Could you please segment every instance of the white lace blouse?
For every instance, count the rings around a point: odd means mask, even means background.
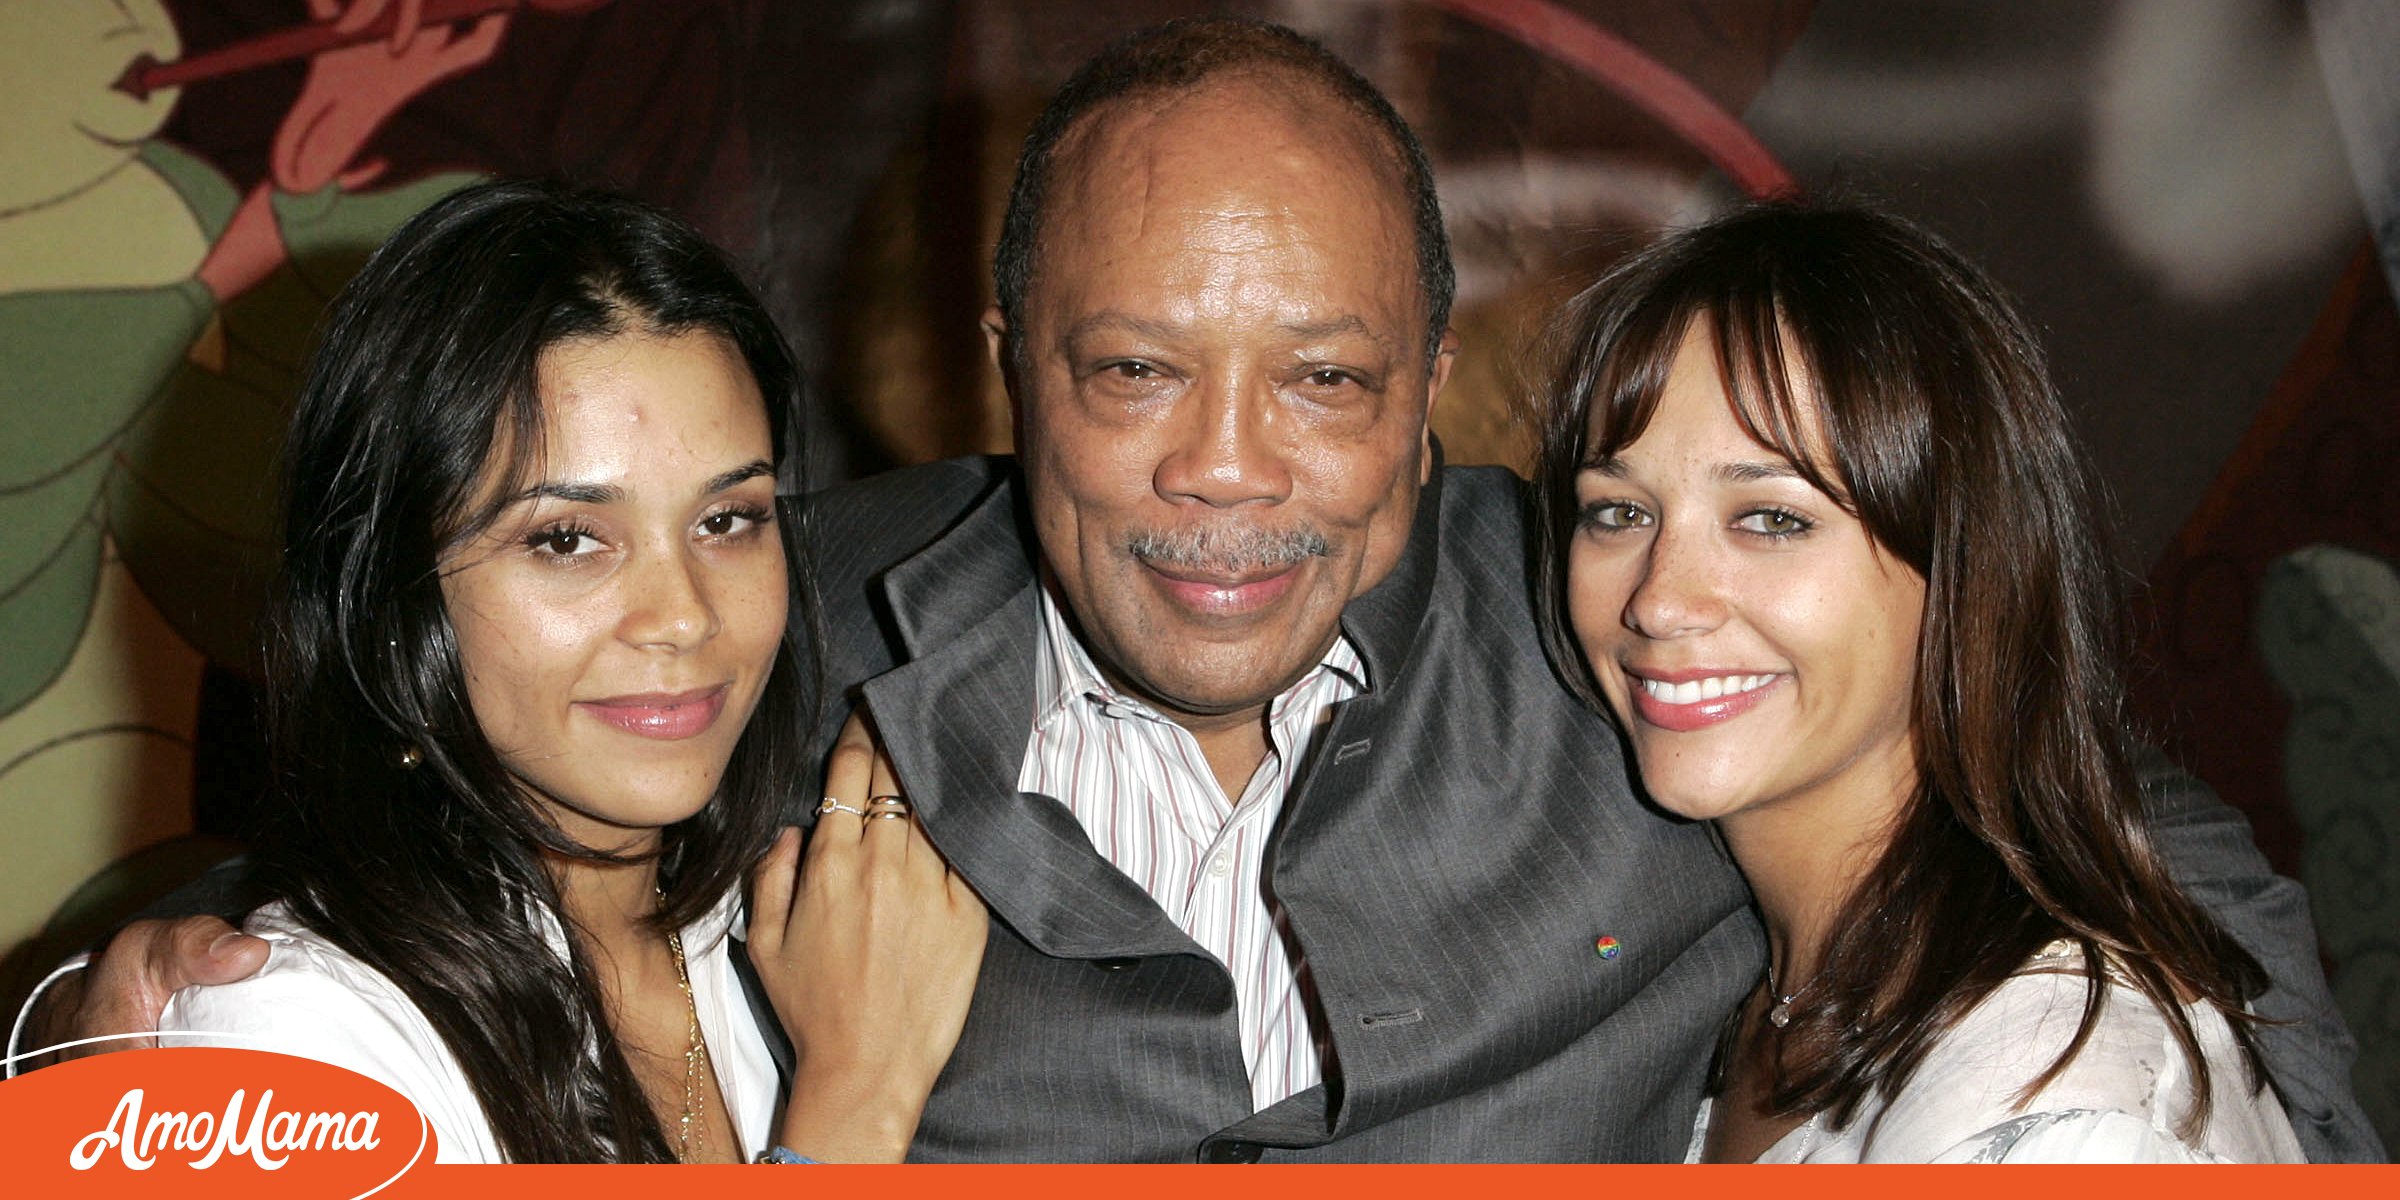
[[[1821,1113],[1783,1137],[1759,1157],[1766,1163],[1963,1163],[1976,1162],[2123,1163],[2305,1162],[2288,1120],[2271,1090],[2254,1091],[2237,1044],[2223,1016],[2207,1005],[2188,1008],[2207,1066],[2213,1100],[2208,1121],[2188,1139],[2176,1130],[2194,1095],[2190,1067],[2163,1014],[2139,991],[2112,977],[2094,1033],[2064,1072],[2020,1105],[2016,1093],[2055,1060],[2078,1028],[2087,994],[2081,952],[2072,942],[2053,942],[1942,1037],[1898,1096],[1870,1098],[1845,1128],[1830,1129]],[[1697,1162],[1706,1142],[1711,1106],[1704,1101],[1686,1159]]]

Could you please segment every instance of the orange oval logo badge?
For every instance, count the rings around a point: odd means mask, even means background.
[[[382,1190],[416,1164],[434,1160],[433,1131],[410,1100],[378,1080],[311,1059],[259,1050],[207,1047],[127,1051],[69,1062],[0,1084],[0,1128],[8,1129],[13,1171],[39,1193],[172,1194],[179,1197],[366,1197]]]

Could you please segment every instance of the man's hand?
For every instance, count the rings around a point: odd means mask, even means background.
[[[44,999],[41,1012],[35,1014],[33,1046],[43,1046],[122,1033],[156,1034],[164,1005],[175,992],[187,986],[230,983],[255,974],[267,961],[268,943],[240,932],[216,916],[196,916],[175,920],[137,920],[118,932],[81,975],[65,980]],[[72,1047],[61,1054],[62,1059],[157,1045],[154,1036],[115,1039]],[[57,1019],[71,1012],[71,1021]]]

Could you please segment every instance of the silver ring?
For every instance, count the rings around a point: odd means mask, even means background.
[[[816,811],[820,815],[841,812],[864,818],[869,815],[866,811],[839,801],[833,797],[827,796],[822,799]]]
[[[884,808],[891,808],[906,812],[910,807],[906,801],[898,795],[892,794],[872,798],[868,803],[869,809]]]
[[[909,819],[911,813],[903,807],[902,809],[881,809],[868,814],[868,819],[875,820],[900,820]]]

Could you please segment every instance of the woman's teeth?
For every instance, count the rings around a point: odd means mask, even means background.
[[[1643,690],[1655,700],[1672,704],[1690,704],[1748,692],[1764,686],[1777,678],[1775,674],[1749,675],[1713,677],[1676,683],[1647,679],[1637,680]]]

